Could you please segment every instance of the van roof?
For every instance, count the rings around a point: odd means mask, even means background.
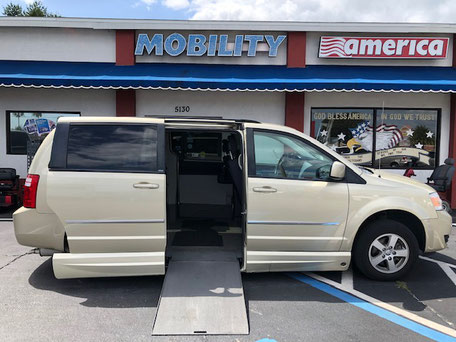
[[[145,117],[152,118],[159,118],[167,120],[177,120],[202,121],[200,120],[209,121],[224,121],[229,122],[250,123],[262,123],[260,122],[255,120],[247,119],[238,119],[224,118],[221,116],[181,116],[177,115],[173,116],[167,115],[145,115]]]
[[[232,119],[224,118],[220,116],[181,116],[159,115],[145,115],[145,117],[86,117],[63,117],[59,118],[58,122],[124,122],[128,123],[149,122],[153,121],[153,119],[160,119],[166,122],[185,122],[208,123],[256,123],[260,124],[261,122],[253,120],[247,119]]]

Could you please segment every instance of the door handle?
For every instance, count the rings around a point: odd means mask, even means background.
[[[139,189],[157,189],[159,188],[159,184],[144,182],[141,182],[133,184],[133,187]]]
[[[263,186],[261,187],[254,187],[253,190],[254,192],[267,193],[273,193],[277,192],[277,189],[269,186]]]

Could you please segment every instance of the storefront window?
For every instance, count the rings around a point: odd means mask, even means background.
[[[410,165],[414,168],[434,168],[436,165],[437,141],[438,133],[438,110],[410,110],[398,109],[396,110],[376,110],[377,129],[376,136],[376,145],[375,166],[385,168],[404,168]]]
[[[315,138],[357,165],[386,168],[406,168],[409,164],[418,169],[431,169],[437,166],[439,126],[439,110],[433,109],[420,110],[416,109],[334,109],[327,108],[321,109],[313,108],[312,113],[312,131]]]
[[[58,118],[65,116],[81,116],[77,113],[47,112],[35,112],[9,111],[6,113],[7,123],[7,153],[12,154],[23,155],[27,154],[27,146],[31,144],[37,145],[55,128]]]
[[[374,109],[312,109],[312,121],[314,136],[317,140],[334,150],[356,164],[370,166],[372,163],[372,157],[373,145],[372,132],[374,113]]]

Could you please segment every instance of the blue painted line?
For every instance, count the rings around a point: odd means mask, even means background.
[[[276,340],[267,338],[262,338],[264,339],[261,339],[255,342],[277,342]]]
[[[288,273],[289,276],[299,281],[307,284],[355,306],[385,319],[391,322],[406,328],[426,337],[436,341],[449,342],[456,342],[456,338],[450,336],[418,323],[396,314],[344,292],[324,283],[302,274],[296,273]]]

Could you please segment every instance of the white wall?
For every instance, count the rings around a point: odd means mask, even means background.
[[[76,29],[66,28],[24,28],[2,27],[0,30],[0,60],[21,60],[44,61],[59,61],[110,62],[114,63],[116,59],[115,50],[115,30],[109,30]]]
[[[452,66],[453,46],[453,42],[452,35],[446,34],[397,34],[385,33],[377,34],[356,33],[312,32],[308,32],[306,36],[306,65],[361,65],[384,66]],[[352,36],[363,37],[405,37],[409,36],[416,37],[437,37],[450,38],[448,48],[447,58],[443,59],[395,59],[391,58],[383,59],[349,59],[319,58],[319,45],[321,36],[335,36],[348,37]]]
[[[278,124],[284,124],[285,97],[283,93],[235,92],[172,91],[145,90],[137,92],[137,116],[143,116],[147,114],[164,115],[175,115],[174,107],[178,105],[188,105],[191,109],[190,113],[185,113],[182,115],[189,115],[222,116],[226,118],[243,118]],[[0,167],[14,167],[23,178],[26,174],[26,155],[6,155],[6,111],[14,110],[21,111],[58,111],[81,112],[81,116],[114,116],[116,111],[115,90],[84,90],[0,88]]]
[[[365,107],[369,108],[374,107],[409,108],[441,108],[440,149],[439,163],[442,164],[445,159],[448,158],[449,149],[450,121],[450,95],[446,94],[438,94],[426,93],[422,94],[408,93],[372,93],[340,92],[307,92],[305,98],[305,107],[304,130],[305,134],[310,134],[311,112],[311,107]],[[416,170],[417,177],[415,179],[425,182],[430,175],[432,171],[428,170]],[[387,170],[396,173],[403,174],[404,170]]]
[[[136,109],[137,111],[137,116],[152,115],[176,115],[175,110],[175,106],[190,106],[190,112],[180,114],[188,116],[221,116],[225,118],[246,119],[251,119],[263,122],[279,124],[284,124],[285,120],[285,94],[277,92],[264,92],[194,91],[154,90],[139,90],[136,95],[137,99]]]
[[[115,104],[115,90],[70,90],[48,89],[30,89],[0,88],[0,167],[9,167],[16,168],[17,172],[22,177],[26,176],[26,156],[20,155],[6,155],[6,111],[12,110],[21,111],[62,111],[81,112],[81,116],[115,116],[116,111]]]

